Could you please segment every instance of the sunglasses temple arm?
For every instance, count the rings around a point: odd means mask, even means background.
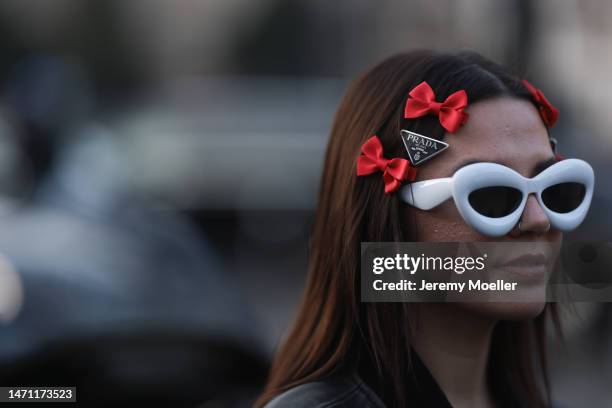
[[[422,210],[429,210],[437,206],[452,197],[452,178],[440,178],[407,184],[400,191],[401,199],[408,204]]]

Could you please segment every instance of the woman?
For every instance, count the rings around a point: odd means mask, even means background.
[[[457,170],[473,162],[501,163],[529,179],[557,162],[548,133],[558,114],[539,90],[475,53],[452,55],[421,51],[395,55],[374,67],[351,85],[337,112],[327,150],[311,244],[308,281],[295,323],[277,353],[267,385],[255,407],[386,407],[452,406],[456,407],[549,406],[548,380],[545,369],[544,336],[546,320],[557,321],[553,305],[542,301],[491,303],[360,303],[359,276],[360,242],[443,241],[461,242],[488,241],[530,241],[555,242],[562,240],[561,221],[551,222],[551,214],[533,194],[526,194],[516,214],[517,223],[495,233],[485,235],[477,223],[462,216],[452,199],[425,210],[409,198],[417,190],[406,192],[406,187],[423,180],[451,177]],[[431,158],[422,163],[406,150],[412,147],[402,135],[404,130],[449,144],[449,148],[420,151]]]

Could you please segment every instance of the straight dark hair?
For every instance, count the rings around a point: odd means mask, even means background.
[[[406,215],[408,209],[394,194],[384,195],[382,177],[356,177],[356,163],[361,145],[375,133],[384,145],[385,157],[406,157],[399,130],[407,129],[442,140],[445,132],[436,117],[430,116],[408,121],[403,119],[404,104],[410,90],[423,81],[427,81],[435,92],[437,100],[443,100],[458,89],[467,91],[470,104],[496,97],[508,96],[536,103],[519,78],[501,66],[475,53],[443,54],[422,50],[395,55],[378,64],[351,84],[337,111],[327,148],[310,248],[307,284],[293,326],[277,352],[265,390],[254,406],[259,408],[281,393],[301,384],[322,379],[344,369],[354,368],[355,361],[366,359],[374,366],[376,390],[388,406],[405,407],[411,402],[405,386],[411,378],[411,339],[415,334],[411,310],[419,305],[404,303],[361,303],[359,295],[360,242],[385,242],[418,241],[413,222]],[[496,395],[509,390],[533,407],[549,405],[550,399],[545,352],[546,321],[550,316],[558,329],[559,322],[555,308],[550,303],[536,319],[520,322],[500,321],[494,330],[488,366],[495,368],[495,377],[488,369],[490,382]]]

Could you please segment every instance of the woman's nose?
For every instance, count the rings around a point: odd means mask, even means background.
[[[512,235],[516,236],[527,233],[544,234],[550,230],[550,221],[534,195],[530,194],[527,199],[525,207],[519,222],[512,231]]]

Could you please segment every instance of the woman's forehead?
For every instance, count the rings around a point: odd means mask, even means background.
[[[445,141],[451,146],[437,157],[421,166],[418,179],[426,179],[451,176],[458,165],[467,161],[488,161],[502,163],[529,177],[537,164],[552,158],[553,154],[549,141],[548,133],[535,107],[528,101],[507,97],[502,97],[488,100],[477,103],[468,108],[469,117],[466,124],[457,132],[446,136]]]

